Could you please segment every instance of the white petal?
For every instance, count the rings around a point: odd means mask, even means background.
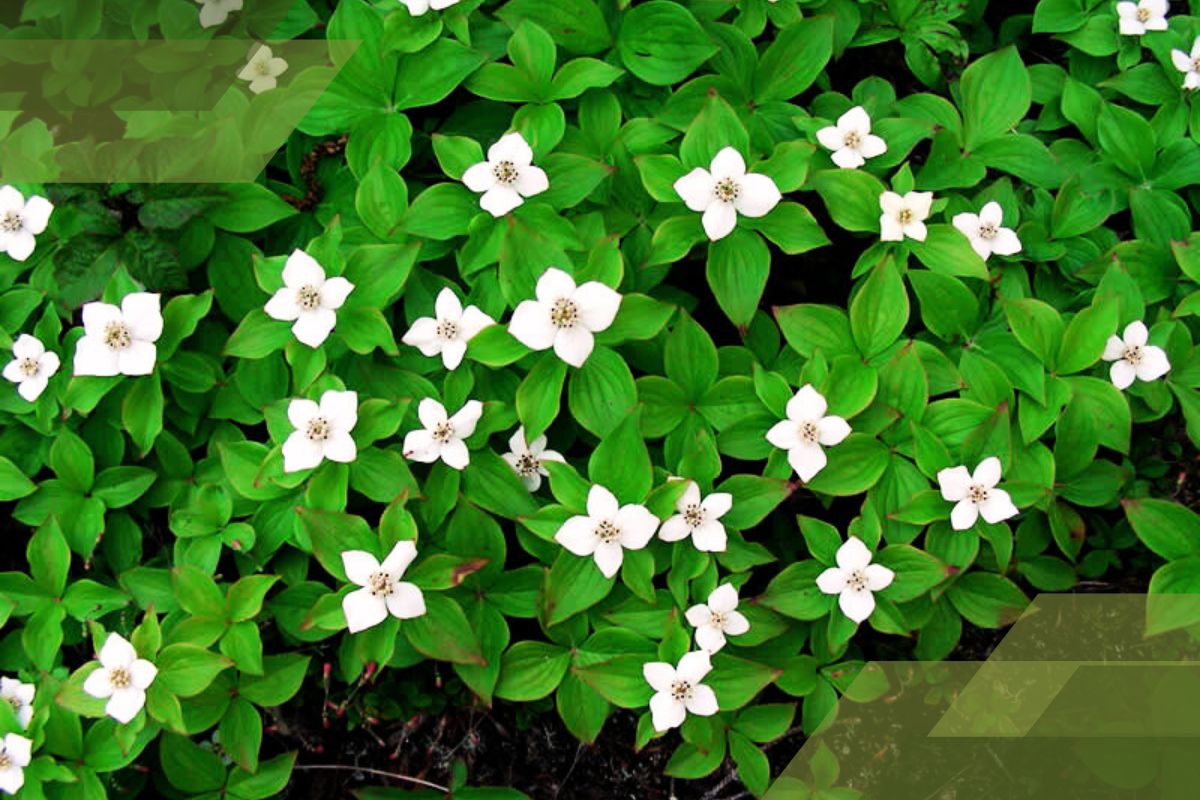
[[[816,584],[821,591],[826,594],[838,594],[845,590],[847,583],[847,573],[838,567],[829,567],[822,572],[816,579]]]
[[[745,175],[746,167],[745,162],[739,151],[732,147],[725,147],[716,154],[710,165],[710,171],[715,181],[720,181],[726,178],[740,179]]]
[[[836,562],[843,571],[851,571],[863,569],[871,562],[872,556],[870,551],[858,537],[851,536],[839,548],[836,554]]]
[[[1102,358],[1106,361],[1114,361],[1121,358],[1125,351],[1125,345],[1123,340],[1118,336],[1114,334],[1107,339]]]
[[[583,284],[577,288],[572,297],[577,306],[582,324],[591,331],[600,332],[610,327],[618,312],[622,297],[618,292],[599,282],[591,281]]]
[[[773,180],[765,175],[755,173],[745,174],[741,181],[741,190],[738,196],[734,201],[734,207],[738,213],[751,218],[762,217],[771,211],[781,200],[781,193]]]
[[[708,206],[702,217],[702,224],[708,238],[712,241],[717,241],[728,235],[736,225],[736,210],[731,203],[717,201]]]
[[[116,690],[107,702],[105,710],[108,715],[122,724],[128,723],[135,717],[142,708],[145,702],[145,693],[142,689],[126,688]]]
[[[896,192],[890,191],[884,191],[880,196],[879,201],[881,209],[886,216],[896,217],[905,206],[904,198]]]
[[[533,153],[531,148],[522,135],[518,132],[512,132],[505,135],[490,147],[487,154],[488,161],[494,165],[503,161],[507,161],[518,167],[524,167],[532,163]]]
[[[107,637],[98,655],[99,660],[103,666],[110,669],[115,667],[128,668],[137,658],[137,654],[131,643],[118,634],[110,633]]]
[[[571,553],[580,556],[590,556],[595,552],[599,543],[595,533],[596,521],[586,516],[577,515],[567,519],[555,534],[555,540]]]
[[[438,321],[431,317],[423,317],[416,320],[400,340],[405,344],[416,347],[426,356],[433,356],[438,354],[442,351],[444,340],[439,337],[437,333]]]
[[[715,492],[708,495],[700,504],[709,519],[713,520],[721,518],[731,509],[733,501],[732,494],[725,492]]]
[[[830,159],[839,167],[845,169],[857,169],[865,164],[865,158],[858,149],[846,147],[834,151]]]
[[[823,450],[817,445],[802,445],[788,450],[788,460],[802,482],[807,482],[817,475],[827,465],[827,457]]]
[[[350,433],[344,430],[333,430],[324,442],[322,450],[324,458],[340,463],[350,463],[356,460],[357,454],[356,444]]]
[[[855,591],[847,589],[839,595],[839,606],[844,614],[854,622],[860,623],[870,617],[875,607],[875,600],[873,594],[869,591]]]
[[[35,337],[28,334],[21,334],[14,342],[12,350],[14,357],[18,359],[27,359],[40,360],[45,351],[44,345]]]
[[[848,133],[853,132],[862,136],[868,134],[871,128],[871,120],[865,109],[861,106],[855,106],[843,114],[837,121],[837,127],[842,131]]]
[[[535,290],[536,297],[539,302],[548,306],[561,299],[574,299],[577,286],[571,275],[556,267],[550,267],[543,272],[538,281]]]
[[[20,262],[26,261],[36,248],[36,241],[35,236],[23,229],[6,235],[6,253],[14,260]]]
[[[723,631],[711,626],[704,626],[696,629],[695,636],[696,645],[701,649],[711,653],[715,653],[721,650],[726,643]]]
[[[910,191],[905,195],[904,200],[905,204],[913,213],[914,217],[918,220],[923,220],[929,217],[933,200],[933,196],[932,192],[928,192]]]
[[[156,346],[149,342],[134,339],[128,348],[118,352],[118,367],[121,373],[128,376],[140,376],[152,373],[156,362]]]
[[[108,669],[102,666],[89,674],[85,680],[83,687],[84,692],[92,697],[101,698],[108,698],[113,692]]]
[[[731,611],[726,614],[725,623],[725,634],[729,636],[735,636],[745,634],[750,628],[750,624],[746,617],[738,611]],[[871,568],[868,567],[868,574]]]
[[[978,238],[979,230],[981,222],[979,216],[968,212],[965,212],[954,215],[952,219],[952,225],[964,235],[973,242]]]
[[[982,209],[980,213],[979,218],[982,224],[990,225],[998,228],[1002,225],[1003,219],[1003,210],[999,203],[995,201],[989,201]]]
[[[155,665],[148,660],[139,658],[134,661],[129,669],[132,684],[134,688],[142,690],[147,689],[152,684],[156,677],[158,671]]]
[[[1126,326],[1123,333],[1123,337],[1124,341],[1127,346],[1144,346],[1148,340],[1149,332],[1145,324],[1141,321],[1135,321]]]
[[[434,441],[431,431],[423,429],[417,429],[407,433],[402,444],[402,450],[405,457],[421,463],[432,463],[440,458],[441,450],[440,444]]]
[[[348,580],[352,583],[359,586],[366,586],[371,575],[380,571],[381,566],[378,560],[369,552],[358,550],[350,550],[341,552],[342,565]]]
[[[293,333],[300,342],[312,348],[318,347],[326,340],[336,324],[336,313],[331,309],[324,307],[302,312],[293,325],[292,329]]]
[[[525,166],[520,171],[513,187],[521,196],[528,197],[536,195],[546,191],[549,187],[548,178],[544,170],[535,166]]]
[[[463,340],[468,341],[485,328],[495,324],[495,320],[473,305],[465,309],[459,321],[460,333]]]
[[[1142,360],[1135,370],[1138,378],[1144,381],[1153,381],[1166,374],[1171,368],[1165,351],[1160,347],[1149,345],[1142,348]]]
[[[1000,228],[997,233],[991,244],[992,251],[999,255],[1009,256],[1020,252],[1022,248],[1019,238],[1013,230],[1008,228]]]
[[[694,628],[700,628],[708,625],[712,616],[712,612],[708,605],[704,604],[697,604],[688,608],[685,614],[685,618],[690,625]]]
[[[637,550],[644,548],[653,537],[659,525],[659,520],[643,506],[635,504],[630,504],[620,508],[613,521],[620,530],[620,545],[627,549]]]
[[[118,352],[106,346],[101,339],[87,335],[77,341],[73,365],[73,374],[81,376],[114,376],[120,374],[120,362]]]
[[[719,711],[718,703],[715,694],[711,688],[705,685],[695,685],[691,695],[686,702],[686,709],[690,713],[702,716],[712,716]]]
[[[19,358],[15,358],[6,365],[3,370],[3,377],[8,381],[19,384],[27,380],[22,365],[22,360]]]
[[[986,500],[979,504],[979,512],[986,522],[994,524],[1016,516],[1019,512],[1018,508],[1014,505],[1008,492],[998,489],[993,489]]]
[[[23,211],[25,203],[24,195],[14,187],[10,185],[6,185],[0,188],[0,215],[4,215],[8,212],[15,212],[19,214]]]
[[[123,321],[121,311],[117,306],[100,302],[91,302],[84,305],[82,309],[82,319],[84,328],[87,336],[102,339],[109,324]]]
[[[384,621],[388,614],[387,604],[384,598],[372,594],[370,589],[362,588],[350,593],[343,598],[342,606],[348,629],[350,633],[356,633],[374,626]]]
[[[874,158],[881,155],[887,151],[887,146],[885,140],[878,136],[873,134],[864,136],[858,148],[860,154],[867,159]]]
[[[708,653],[701,651],[692,651],[681,657],[677,667],[677,677],[694,685],[699,683],[712,669],[711,661]]]
[[[7,768],[0,770],[0,792],[10,795],[16,795],[24,785],[24,774],[21,768],[14,765]]]
[[[464,442],[460,439],[453,439],[441,445],[440,456],[443,462],[452,468],[460,471],[464,469],[469,465],[470,457],[469,451]]]
[[[483,412],[483,404],[476,400],[469,400],[462,407],[449,421],[454,429],[456,437],[464,439],[470,437],[474,432],[477,424]]]
[[[22,767],[28,766],[31,760],[33,741],[27,737],[14,733],[7,733],[4,737],[4,750],[15,766]]]
[[[418,405],[418,416],[421,423],[426,429],[433,429],[449,419],[444,406],[433,398],[423,398]]]
[[[867,580],[867,586],[872,592],[882,590],[891,584],[896,574],[890,569],[878,564],[871,564],[864,568],[864,574]]]
[[[568,364],[578,368],[584,364],[594,348],[594,338],[592,333],[582,326],[578,325],[572,327],[559,330],[554,339],[554,349],[557,356]]]
[[[667,519],[660,528],[658,534],[660,539],[670,542],[679,541],[685,539],[692,533],[692,529],[687,523],[685,519],[682,515],[677,514]]]
[[[587,500],[587,508],[588,516],[597,521],[610,520],[616,517],[619,510],[619,503],[611,491],[599,484],[595,484],[590,488]]]
[[[1134,381],[1136,377],[1136,369],[1128,362],[1123,359],[1113,362],[1110,368],[1110,379],[1116,388],[1123,390],[1129,387]]]
[[[996,456],[992,456],[985,459],[978,464],[971,479],[973,484],[978,484],[990,489],[998,484],[1002,476],[1002,466],[1000,461]]]
[[[691,211],[702,212],[715,200],[714,195],[715,182],[710,173],[701,168],[696,168],[674,182],[673,188]]]
[[[467,348],[466,342],[461,339],[456,339],[448,342],[441,346],[441,354],[444,368],[448,370],[453,371],[460,365],[464,358]]]
[[[443,287],[437,296],[435,302],[435,313],[438,320],[458,322],[463,314],[463,307],[457,295],[448,287]]]
[[[294,398],[289,403],[287,411],[288,420],[295,429],[300,430],[305,429],[310,420],[320,415],[320,406],[314,401],[303,398]]]
[[[903,228],[894,216],[884,213],[880,219],[880,235],[881,241],[901,241],[904,237],[904,232]]]
[[[965,466],[955,466],[957,467],[941,469],[937,474],[937,478],[942,497],[949,502],[957,502],[966,498],[971,482],[971,475]]]
[[[707,521],[692,532],[692,541],[697,550],[707,552],[725,552],[727,545],[727,536],[724,526],[716,521]]]
[[[686,717],[686,709],[683,703],[674,699],[669,693],[657,693],[652,697],[649,705],[652,715],[652,723],[657,731],[661,732],[677,727],[682,724]]]
[[[522,197],[513,189],[506,186],[498,185],[486,191],[482,196],[480,202],[481,208],[497,218],[504,216],[523,203]]]
[[[395,578],[402,576],[410,564],[415,560],[417,553],[416,542],[409,540],[396,542],[379,567]]]
[[[714,611],[720,613],[726,613],[737,608],[738,604],[738,591],[730,584],[727,583],[720,586],[710,593],[707,602],[708,607]]]
[[[671,664],[664,662],[650,662],[643,665],[643,675],[647,683],[657,692],[665,692],[669,693],[676,678],[676,671]]]
[[[959,500],[951,512],[951,525],[954,530],[966,530],[971,528],[977,520],[978,516],[978,509],[977,504],[970,500]]]
[[[341,276],[329,278],[320,288],[320,300],[322,307],[335,310],[341,307],[354,288],[353,284]]]
[[[414,583],[400,582],[393,587],[393,593],[387,596],[385,602],[388,612],[393,616],[400,619],[410,619],[426,615],[426,606],[422,592]]]
[[[296,472],[306,469],[314,468],[320,464],[324,456],[324,449],[320,443],[309,440],[304,431],[296,431],[289,435],[282,446],[283,464],[284,473]]]
[[[558,330],[552,323],[548,307],[534,299],[521,302],[514,311],[508,327],[509,333],[528,348],[535,350],[545,350],[554,345]]]
[[[316,260],[302,250],[296,249],[289,256],[285,264],[282,274],[285,285],[294,289],[299,289],[305,286],[320,287],[325,281],[325,271]]]
[[[264,310],[267,315],[274,319],[284,321],[294,321],[300,316],[301,310],[296,301],[296,291],[288,287],[283,287],[275,292],[265,305]]]
[[[48,386],[48,376],[44,374],[40,374],[22,381],[18,387],[18,393],[22,398],[31,403],[36,401]]]
[[[791,419],[786,419],[777,423],[770,428],[765,436],[768,442],[781,449],[790,450],[801,446],[798,423]]]
[[[599,543],[593,555],[594,560],[604,577],[611,578],[619,571],[623,561],[623,549],[618,543]]]
[[[850,426],[843,418],[836,416],[828,416],[817,421],[818,439],[822,446],[834,446],[843,441],[851,432]]]
[[[803,421],[818,420],[825,416],[827,409],[826,399],[809,384],[805,384],[787,403],[786,412],[789,419],[796,421]]]
[[[819,129],[816,134],[818,141],[822,146],[831,151],[841,151],[844,147],[845,134],[837,125],[829,126]]]
[[[923,222],[916,221],[903,225],[901,228],[903,235],[914,240],[923,242],[927,237],[927,228]]]
[[[320,399],[319,408],[320,413],[330,424],[335,430],[350,431],[357,425],[357,393],[353,391],[344,391],[330,390],[323,393]]]
[[[462,174],[462,180],[470,191],[480,193],[485,192],[493,188],[496,184],[496,180],[492,165],[485,160],[470,167]]]

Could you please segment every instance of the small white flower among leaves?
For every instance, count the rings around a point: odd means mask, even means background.
[[[1123,390],[1129,387],[1137,379],[1144,381],[1153,381],[1165,375],[1171,368],[1166,352],[1160,347],[1148,344],[1149,331],[1142,321],[1135,321],[1125,328],[1122,336],[1113,335],[1107,341],[1103,356],[1103,360],[1113,362],[1110,368],[1110,379],[1117,388]]]
[[[109,716],[122,723],[127,723],[134,718],[144,705],[146,697],[145,691],[155,680],[157,669],[151,662],[138,656],[132,644],[118,634],[110,632],[98,656],[101,665],[87,676],[82,689],[92,697],[108,699],[105,710]]]
[[[525,198],[542,193],[549,188],[548,178],[542,169],[532,165],[533,151],[521,134],[514,132],[505,135],[489,148],[486,161],[477,163],[466,170],[462,177],[464,184],[472,191],[483,194],[480,203],[481,207],[497,218],[505,215],[523,203]]]
[[[881,216],[880,221],[882,241],[900,241],[907,237],[919,241],[925,241],[927,234],[927,230],[924,222],[930,214],[933,197],[931,192],[910,191],[903,195],[890,191],[885,191],[880,197]]]
[[[839,607],[846,617],[859,624],[870,617],[876,605],[873,593],[882,590],[891,584],[895,576],[893,571],[881,565],[871,563],[872,554],[863,542],[852,535],[836,552],[836,567],[829,567],[817,577],[817,586],[825,594],[839,594]]]
[[[196,0],[201,6],[199,13],[200,25],[205,28],[218,26],[224,23],[232,12],[243,10],[243,0]]]
[[[643,677],[655,692],[649,703],[655,730],[661,732],[677,727],[683,723],[688,713],[700,716],[712,716],[719,711],[717,699],[712,689],[701,682],[712,669],[709,652],[701,650],[687,653],[680,660],[676,668],[665,662],[651,662],[643,665]]]
[[[11,259],[23,262],[31,255],[35,248],[37,235],[45,231],[54,206],[44,197],[34,196],[26,200],[22,194],[12,186],[0,186],[0,252],[6,252]]]
[[[975,252],[986,261],[993,253],[1004,256],[1013,255],[1020,252],[1022,245],[1015,232],[1009,228],[1002,227],[1003,210],[998,202],[993,201],[986,203],[978,215],[967,212],[956,214],[952,220],[954,227],[966,236]]]
[[[381,564],[369,552],[354,550],[340,553],[348,580],[361,588],[346,595],[343,600],[343,610],[349,632],[355,633],[372,627],[384,621],[389,614],[401,620],[423,616],[427,611],[422,591],[416,585],[399,580],[417,555],[416,544],[411,541],[397,542]]]
[[[1149,31],[1164,31],[1168,29],[1168,23],[1166,17],[1168,9],[1168,0],[1138,0],[1138,2],[1118,2],[1116,7],[1119,20],[1119,32],[1123,35],[1135,35],[1140,36]]]
[[[436,10],[442,10],[457,4],[460,0],[400,0],[408,9],[412,16],[418,16],[422,15],[431,9]]]
[[[343,277],[326,278],[326,273],[318,262],[302,250],[296,249],[287,259],[282,274],[284,287],[276,291],[265,306],[265,312],[275,320],[294,321],[292,330],[298,340],[315,349],[324,342],[336,325],[336,310],[340,308],[354,288],[353,284]]]
[[[146,375],[152,373],[156,360],[157,352],[155,343],[162,334],[163,326],[159,294],[138,292],[125,295],[120,307],[102,302],[92,302],[84,305],[82,311],[84,336],[77,341],[74,359],[74,374],[84,376]]]
[[[39,339],[23,333],[13,344],[13,360],[6,365],[3,371],[3,377],[16,384],[19,395],[29,402],[35,402],[46,388],[49,380],[59,369],[60,363],[58,355],[51,351],[46,350]]]
[[[880,137],[871,133],[871,120],[863,106],[856,106],[839,117],[836,124],[818,130],[817,139],[825,147],[833,152],[831,158],[836,165],[843,168],[855,169],[864,165],[866,160],[883,154],[888,149],[885,141]]]
[[[432,463],[440,459],[448,466],[457,470],[465,469],[470,460],[470,454],[464,440],[473,434],[483,411],[483,405],[480,401],[469,400],[452,416],[448,416],[445,406],[431,398],[424,398],[418,406],[418,418],[424,427],[408,432],[403,443],[403,453],[406,458],[423,463]]]
[[[687,488],[676,504],[676,513],[664,522],[659,532],[660,539],[670,542],[679,541],[690,536],[697,550],[708,552],[724,552],[727,545],[727,534],[723,524],[719,521],[732,507],[732,495],[725,492],[714,492],[702,498],[697,482],[689,481]]]
[[[993,456],[985,459],[978,464],[972,475],[964,465],[938,471],[937,477],[943,499],[956,504],[951,513],[951,527],[958,531],[970,529],[981,515],[987,523],[996,524],[1020,513],[1006,490],[996,488],[1001,478],[1002,468],[1000,460]]]
[[[15,795],[24,785],[24,768],[30,764],[32,751],[32,740],[15,733],[7,733],[0,742],[0,792],[10,795]]]
[[[475,306],[471,305],[464,308],[455,293],[448,287],[444,287],[439,293],[435,301],[435,317],[424,317],[417,319],[402,338],[403,343],[416,347],[426,356],[441,355],[444,367],[453,371],[462,362],[469,341],[484,328],[494,324],[494,320]]]
[[[606,488],[597,484],[591,487],[587,500],[587,514],[573,516],[563,523],[554,538],[573,554],[584,557],[591,556],[604,576],[611,579],[618,572],[623,562],[623,550],[640,550],[647,545],[658,527],[660,521],[642,505],[632,504],[620,506],[615,496]]]
[[[737,636],[745,633],[751,628],[746,617],[736,610],[739,600],[737,590],[730,584],[723,584],[710,593],[706,603],[692,606],[686,611],[686,619],[696,630],[696,645],[703,650],[714,653],[722,649],[726,643],[726,636]]]
[[[0,700],[6,703],[12,708],[18,724],[23,728],[28,728],[33,714],[33,703],[36,691],[36,687],[32,684],[24,683],[17,679],[6,677],[0,677]]]
[[[510,452],[503,454],[502,458],[511,466],[531,492],[536,491],[540,488],[542,477],[549,474],[544,466],[544,462],[549,461],[565,463],[565,458],[558,452],[547,449],[548,439],[544,434],[527,443],[524,427],[520,426],[509,440]]]
[[[249,82],[249,89],[253,94],[258,94],[275,89],[277,85],[277,80],[288,68],[288,62],[282,58],[274,56],[272,49],[266,45],[260,45],[253,52],[248,62],[238,75],[240,79]]]
[[[1194,90],[1200,87],[1200,36],[1194,40],[1190,53],[1177,49],[1171,51],[1172,62],[1179,71],[1185,73],[1184,81],[1182,87],[1188,90]]]
[[[696,168],[676,181],[673,187],[690,210],[703,213],[702,222],[706,234],[711,241],[716,241],[728,235],[735,228],[738,215],[754,218],[762,217],[771,211],[781,200],[781,194],[773,179],[763,174],[747,173],[745,161],[740,153],[732,147],[725,147],[717,153],[710,164],[710,169]]]
[[[341,463],[353,462],[357,456],[357,446],[350,433],[357,423],[357,392],[328,390],[322,394],[319,403],[305,398],[295,398],[290,401],[287,414],[294,430],[285,441],[282,449],[284,473],[290,473],[316,467],[325,459]]]
[[[852,431],[846,420],[838,416],[826,416],[827,400],[810,385],[806,384],[789,401],[786,407],[787,418],[773,426],[765,436],[771,444],[788,452],[788,460],[802,482],[807,482],[817,475],[827,464],[827,456],[822,448],[840,444]]]
[[[573,278],[562,270],[550,267],[539,278],[535,291],[536,299],[522,301],[515,309],[508,328],[511,335],[533,350],[545,350],[552,347],[560,359],[578,368],[584,364],[594,348],[594,334],[603,331],[612,325],[618,311],[622,297],[618,292],[598,281],[589,281],[577,286]]]

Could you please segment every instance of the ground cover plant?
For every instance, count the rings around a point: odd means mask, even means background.
[[[0,792],[26,798],[472,797],[758,797],[873,659],[981,658],[1038,591],[1200,592],[1200,518],[1195,515],[1200,251],[1191,211],[1200,183],[1200,10],[1185,2],[918,0],[294,0],[262,31],[240,0],[29,0],[0,12],[6,39],[239,39],[255,42],[223,104],[264,114],[305,72],[286,58],[289,40],[326,40],[339,74],[253,184],[36,183],[6,178],[14,168],[57,163],[68,128],[16,110],[0,112],[0,343],[8,350],[0,393],[0,499],[5,517],[0,600]],[[49,97],[66,92],[104,102],[102,81],[36,86]],[[845,798],[834,763],[814,779],[814,797]],[[1151,633],[1200,625],[1183,613],[1156,621]],[[171,134],[179,150],[197,147],[186,124]]]

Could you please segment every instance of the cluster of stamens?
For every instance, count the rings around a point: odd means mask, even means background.
[[[306,431],[306,436],[310,441],[317,442],[326,440],[329,436],[331,431],[329,423],[324,417],[314,417],[308,421]]]
[[[1144,352],[1142,347],[1138,345],[1131,345],[1126,347],[1122,355],[1122,359],[1128,363],[1134,366],[1140,365],[1144,357]]]
[[[740,187],[738,183],[729,178],[725,178],[716,183],[714,193],[719,200],[726,202],[732,202],[740,195]]]
[[[982,223],[979,228],[978,235],[985,240],[989,240],[994,239],[998,232],[998,228],[995,224],[989,223]]]
[[[691,528],[698,528],[705,520],[705,513],[700,504],[693,503],[686,506],[682,514],[687,525]]]
[[[799,423],[799,436],[802,441],[808,444],[817,444],[819,441],[819,432],[818,427],[815,421],[808,420]]]
[[[902,208],[898,214],[898,221],[903,225],[911,223],[913,220],[913,213],[911,209],[907,208]]]
[[[504,185],[510,185],[517,180],[519,173],[515,165],[510,161],[505,160],[498,163],[493,167],[493,173],[496,181]]]
[[[692,696],[693,688],[690,682],[682,680],[675,680],[672,684],[670,692],[672,698],[676,701],[682,702],[688,700]]]
[[[34,377],[39,372],[40,366],[38,360],[26,357],[18,360],[18,368],[22,375],[28,378]]]
[[[109,681],[111,686],[115,689],[121,689],[128,688],[131,684],[131,676],[128,670],[123,667],[117,667],[109,670]]]
[[[104,343],[110,348],[114,350],[122,350],[128,348],[132,342],[132,337],[128,327],[122,322],[118,321],[114,321],[107,324],[103,338]]]
[[[270,66],[268,61],[261,60],[255,63],[255,70],[259,76],[270,76]]]
[[[710,615],[710,620],[709,622],[710,626],[723,630],[726,623],[726,616],[724,613],[712,611]]]
[[[863,570],[852,570],[846,577],[847,587],[854,591],[863,591],[867,589],[868,583],[867,578]]]
[[[11,766],[11,760],[6,751],[0,749],[0,771],[8,770]]]
[[[14,211],[7,211],[0,220],[0,231],[11,233],[21,230],[23,226],[23,221],[21,215]]]
[[[394,590],[394,583],[390,575],[386,572],[382,571],[378,571],[370,575],[367,582],[367,588],[372,595],[378,597],[385,597],[391,595]]]
[[[452,340],[457,338],[459,334],[459,327],[457,323],[451,320],[439,320],[436,329],[436,335],[440,338],[446,340]]]
[[[857,148],[860,144],[862,140],[860,134],[856,131],[850,131],[844,135],[844,146],[848,148]]]
[[[985,502],[988,499],[989,493],[987,488],[981,485],[976,484],[969,487],[967,493],[967,499],[977,504]]]
[[[612,543],[618,539],[620,535],[620,530],[612,523],[606,520],[599,523],[595,530],[595,534],[597,538],[601,543],[606,544]]]
[[[443,443],[450,441],[454,433],[454,427],[448,420],[437,424],[432,432],[432,437],[436,442]]]
[[[575,325],[578,320],[579,314],[577,305],[571,300],[567,298],[557,298],[552,305],[550,313],[551,321],[554,326],[560,328],[569,328]]]
[[[311,285],[304,285],[297,292],[296,299],[297,305],[302,309],[309,311],[317,309],[320,305],[320,294],[319,289]]]
[[[9,705],[10,705],[14,712],[18,712],[22,709],[23,704],[20,698],[15,696],[12,696],[6,699]]]
[[[1150,11],[1145,8],[1138,8],[1136,15],[1138,21],[1143,23],[1148,21],[1150,17]]]
[[[537,473],[540,467],[540,462],[533,454],[526,452],[517,457],[516,470],[521,477],[531,477]]]

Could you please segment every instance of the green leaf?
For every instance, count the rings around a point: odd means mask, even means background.
[[[775,101],[787,101],[804,92],[816,79],[831,58],[834,40],[834,15],[823,15],[799,19],[778,31],[760,59],[754,75],[754,101],[759,104]]]
[[[510,0],[496,14],[512,28],[516,28],[522,20],[528,19],[534,21],[547,31],[558,45],[571,53],[588,54],[597,53],[607,48],[612,42],[609,27],[594,0],[563,0],[550,4],[540,0]]]
[[[845,230],[878,233],[880,228],[881,209],[879,203],[885,188],[878,178],[862,170],[837,170],[821,170],[812,176],[810,183],[820,195],[834,221]]]
[[[651,0],[639,4],[624,12],[617,38],[617,51],[623,63],[630,72],[647,83],[659,86],[667,86],[681,81],[717,52],[718,48],[694,17],[684,6],[665,0]]]
[[[455,663],[486,665],[478,638],[458,603],[444,594],[426,592],[425,596],[426,614],[420,617],[402,621],[401,629],[411,645],[419,652],[432,658]]]
[[[298,214],[298,210],[285,202],[273,191],[258,183],[240,183],[236,184],[225,184],[222,188],[226,196],[226,200],[215,205],[205,213],[206,218],[217,228],[235,233],[249,233],[261,230],[279,221]]]
[[[514,644],[503,654],[499,678],[495,690],[495,696],[507,700],[526,702],[537,700],[547,696],[559,686],[571,662],[570,652],[562,647],[542,641],[522,641]]]
[[[228,658],[207,649],[191,644],[180,643],[166,646],[159,654],[156,664],[159,669],[157,679],[171,692],[181,697],[193,697],[206,689],[220,672],[232,665]]]
[[[1193,556],[1171,561],[1156,570],[1150,580],[1146,611],[1146,635],[1151,636],[1168,631],[1200,624],[1200,566],[1200,556]]]
[[[708,282],[720,307],[734,324],[743,327],[748,326],[759,306],[770,270],[770,254],[768,248],[758,235],[750,231],[735,229],[731,234],[710,245],[706,271]]]
[[[95,468],[93,454],[85,441],[67,428],[63,428],[50,448],[50,466],[61,481],[73,489],[81,493],[86,493],[92,488]]]
[[[604,437],[619,425],[627,416],[637,403],[637,389],[627,362],[614,351],[606,347],[597,346],[582,367],[572,373],[568,387],[568,405],[572,416],[579,425],[598,437]]]
[[[1163,558],[1171,561],[1200,556],[1200,516],[1181,504],[1163,499],[1141,498],[1124,500],[1122,504],[1127,518],[1138,537],[1148,548]]]
[[[1010,580],[994,573],[971,572],[960,577],[949,589],[947,594],[952,604],[965,619],[978,627],[993,628],[1005,627],[1015,621],[1025,609],[1029,602],[1023,592]]]
[[[0,503],[18,499],[27,496],[35,491],[36,486],[13,462],[0,455]]]
[[[884,351],[899,337],[907,323],[909,314],[909,299],[902,280],[892,260],[888,259],[874,269],[850,304],[851,331],[861,352],[868,359]]]
[[[1151,176],[1155,157],[1155,136],[1152,127],[1140,114],[1113,104],[1103,104],[1097,122],[1097,132],[1101,148],[1123,172],[1135,179],[1141,180]]]
[[[122,419],[125,427],[141,454],[149,452],[163,427],[164,399],[160,378],[157,373],[132,381],[122,404]]]
[[[460,183],[441,183],[430,187],[416,197],[400,222],[406,232],[415,236],[438,240],[447,240],[467,233],[470,220],[480,211],[478,197]]]
[[[999,137],[1016,126],[1028,111],[1032,101],[1032,88],[1029,75],[1015,47],[1010,46],[975,61],[963,72],[960,82],[964,129],[964,147],[970,152],[980,145]]]
[[[542,608],[546,625],[551,626],[560,623],[600,602],[609,592],[616,581],[604,577],[592,558],[576,556],[562,549],[546,575],[543,589]]]
[[[653,482],[653,470],[649,454],[639,428],[640,412],[636,411],[623,419],[618,426],[605,436],[589,458],[589,476],[592,482],[608,488],[622,503],[641,503],[649,493]]]

